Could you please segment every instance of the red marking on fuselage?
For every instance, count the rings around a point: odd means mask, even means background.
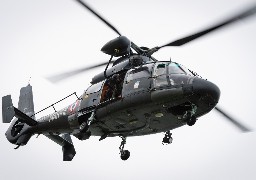
[[[68,111],[70,113],[75,113],[75,112],[79,106],[80,104],[80,100],[77,100],[77,101],[69,106]]]

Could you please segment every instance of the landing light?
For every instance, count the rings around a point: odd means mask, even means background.
[[[164,116],[164,114],[162,113],[157,113],[156,112],[155,117],[159,118]]]

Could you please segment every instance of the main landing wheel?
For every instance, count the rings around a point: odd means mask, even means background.
[[[172,135],[173,134],[169,132],[171,131],[167,131],[165,134],[164,139],[163,137],[162,144],[164,145],[171,144],[173,140]]]
[[[162,143],[163,144],[171,144],[173,140],[173,138],[171,137],[168,138],[164,137]]]
[[[120,156],[122,160],[127,160],[130,156],[130,152],[127,150],[122,150],[124,151],[120,154],[122,155]]]
[[[120,156],[122,160],[127,160],[130,156],[130,152],[128,150],[124,150],[124,146],[126,143],[126,137],[122,136],[119,136],[123,139],[122,140],[121,144],[119,148],[121,156]]]

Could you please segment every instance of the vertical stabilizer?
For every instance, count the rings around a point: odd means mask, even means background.
[[[13,106],[11,96],[9,95],[2,98],[3,106],[3,122],[11,123],[8,129],[5,134],[8,141],[19,146],[16,147],[26,145],[29,140],[33,134],[30,131],[31,126],[36,126],[38,122],[34,120],[36,118],[32,117],[34,114],[34,107],[32,89],[32,85],[31,87],[30,84],[25,87],[20,88],[20,95],[18,105],[18,109]],[[15,116],[17,118],[12,118]]]
[[[18,109],[22,112],[28,116],[30,116],[31,117],[34,113],[34,109],[33,96],[32,87],[29,83],[26,87],[22,87],[20,90],[20,94],[18,106]],[[33,116],[32,118],[34,118]]]

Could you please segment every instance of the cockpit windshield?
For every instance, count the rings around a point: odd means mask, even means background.
[[[190,77],[187,77],[187,75],[192,76],[194,76],[188,69],[181,65],[177,63],[173,62],[159,62],[155,64],[154,69],[154,75],[153,73],[154,81],[154,86],[157,87],[168,86],[173,85],[177,85],[184,84],[184,82]]]
[[[179,63],[169,62],[164,62],[162,63],[158,63],[155,68],[155,75],[158,76],[165,74],[183,74],[192,75],[188,69],[183,66],[178,64]]]
[[[175,63],[169,63],[167,71],[168,71],[168,74],[186,74],[186,72],[181,68],[179,64]]]
[[[190,71],[192,70],[190,70],[184,66],[180,64],[179,63],[180,68],[188,75],[194,76],[192,72]]]

